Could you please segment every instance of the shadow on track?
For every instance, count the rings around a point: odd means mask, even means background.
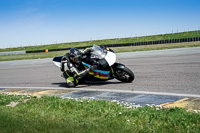
[[[120,82],[116,82],[102,81],[86,81],[82,83],[80,83],[74,88],[82,88],[90,86],[101,86],[111,84],[117,84],[115,85],[119,84],[123,84],[125,83],[118,81]],[[59,86],[60,87],[64,87],[68,88],[67,85],[67,83],[65,82],[60,82],[56,83],[52,83],[52,85]]]

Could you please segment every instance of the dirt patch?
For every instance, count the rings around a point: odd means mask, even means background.
[[[5,106],[15,107],[18,103],[19,105],[19,102],[9,102],[11,103]]]

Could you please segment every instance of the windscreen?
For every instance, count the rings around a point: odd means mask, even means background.
[[[99,59],[105,58],[106,54],[107,54],[107,50],[103,50],[100,46],[94,45],[93,44],[92,50],[93,48],[92,54],[96,55],[100,58]]]

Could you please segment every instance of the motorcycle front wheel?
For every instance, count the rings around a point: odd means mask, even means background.
[[[122,69],[116,69],[115,72],[115,78],[120,81],[125,82],[132,82],[134,80],[135,76],[134,74],[129,68],[125,67]]]

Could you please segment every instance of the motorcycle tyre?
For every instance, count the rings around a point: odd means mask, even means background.
[[[117,70],[124,72],[128,75],[129,75],[128,79],[127,77],[123,79],[118,77],[117,78],[117,74],[115,78],[120,81],[128,83],[133,81],[135,77],[134,73],[129,69],[129,68],[125,67],[122,69],[118,69],[115,71],[119,71]]]

